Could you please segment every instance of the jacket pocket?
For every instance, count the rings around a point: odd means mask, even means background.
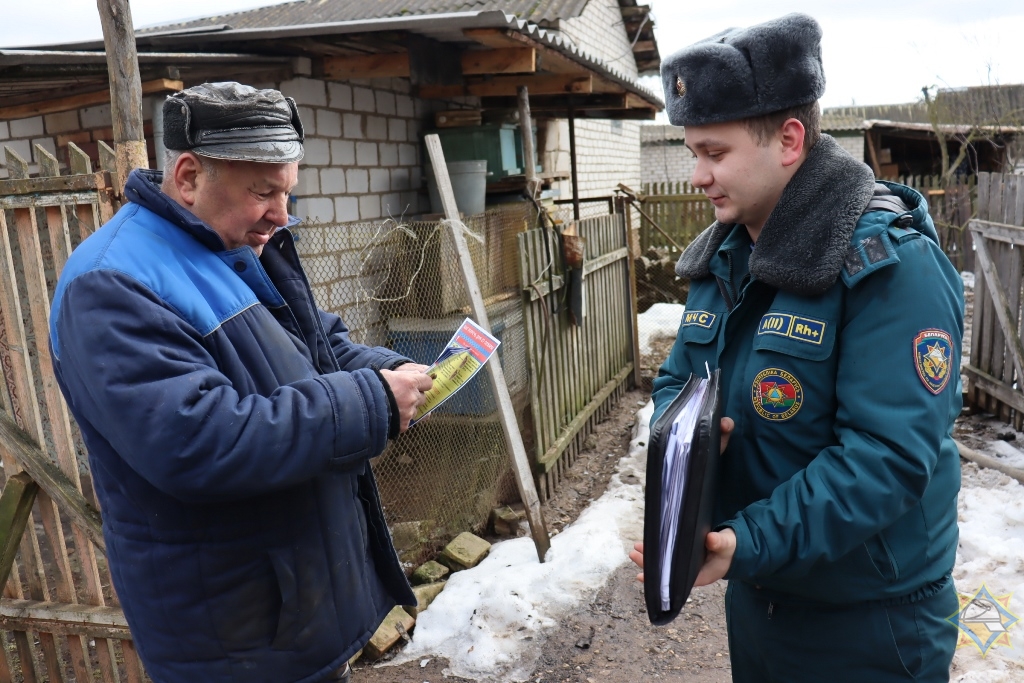
[[[886,582],[892,583],[899,579],[900,575],[899,565],[889,544],[881,532],[866,541],[864,547],[875,569]]]
[[[308,558],[297,557],[294,548],[280,548],[269,551],[281,596],[281,604],[276,631],[271,646],[275,650],[301,650],[305,644],[311,642],[318,628],[324,627],[318,618],[318,607],[329,603],[328,591],[330,582],[324,568],[324,558],[320,553],[311,552]]]

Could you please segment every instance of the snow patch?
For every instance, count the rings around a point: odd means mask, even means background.
[[[637,316],[637,322],[640,351],[640,355],[648,355],[651,351],[650,344],[653,340],[661,338],[674,338],[677,334],[685,308],[683,304],[655,303],[646,311]]]
[[[455,573],[435,601],[420,615],[410,644],[386,666],[434,656],[447,657],[451,666],[444,673],[480,681],[527,681],[535,668],[545,634],[573,609],[588,603],[616,569],[628,562],[627,554],[643,532],[643,489],[652,402],[648,402],[637,414],[634,436],[627,454],[620,461],[605,493],[580,515],[579,519],[554,536],[545,563],[539,563],[532,538],[526,537],[495,543],[486,559],[475,568]]]
[[[964,289],[973,289],[975,285],[975,276],[973,272],[965,271],[961,273]]]

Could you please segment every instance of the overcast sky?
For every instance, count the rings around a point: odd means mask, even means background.
[[[1024,57],[1020,56],[1024,35],[1024,3],[1020,0],[736,0],[650,0],[656,20],[656,37],[663,56],[730,26],[746,26],[794,11],[803,11],[817,18],[824,29],[823,56],[828,86],[821,104],[828,106],[908,102],[920,98],[922,86],[964,87],[969,85],[1024,83]],[[3,20],[0,24],[0,46],[7,47],[100,38],[101,32],[95,0],[3,0]],[[136,27],[277,3],[257,0],[131,0]]]

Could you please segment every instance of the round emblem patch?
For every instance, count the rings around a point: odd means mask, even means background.
[[[783,370],[775,368],[769,368],[758,373],[752,384],[752,401],[755,411],[765,419],[773,421],[784,421],[793,417],[801,408],[804,398],[802,386],[795,376]]]
[[[914,339],[915,366],[920,379],[930,392],[937,395],[945,388],[951,376],[950,367],[950,362],[952,355],[952,336],[947,332],[937,329],[928,329],[920,332]]]
[[[686,87],[684,82],[680,76],[677,76],[676,83],[676,88],[677,92],[680,97],[684,96],[686,92]]]

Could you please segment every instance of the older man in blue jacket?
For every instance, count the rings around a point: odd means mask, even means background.
[[[685,127],[686,144],[697,157],[693,180],[714,205],[717,221],[681,255],[676,273],[691,280],[687,308],[673,349],[654,384],[655,419],[692,373],[721,368],[725,431],[732,430],[721,460],[716,529],[706,539],[708,554],[697,584],[729,579],[726,603],[733,680],[743,683],[946,681],[957,637],[956,627],[945,619],[959,608],[951,576],[956,551],[959,457],[950,433],[961,406],[959,362],[963,325],[962,281],[941,250],[923,196],[906,186],[877,183],[869,169],[820,132],[818,101],[824,90],[819,26],[810,16],[792,15],[743,30],[732,29],[690,46],[663,62],[662,74],[670,120]]]
[[[130,202],[70,256],[57,287],[50,320],[53,363],[65,397],[83,432],[100,504],[111,575],[141,656],[152,678],[161,683],[347,681],[347,664],[394,605],[416,603],[390,542],[369,463],[408,423],[432,383],[421,367],[386,349],[355,345],[341,319],[317,308],[297,254],[285,206],[302,156],[302,127],[294,102],[280,93],[231,83],[200,85],[170,96],[164,105],[167,172],[133,171],[124,191]]]

